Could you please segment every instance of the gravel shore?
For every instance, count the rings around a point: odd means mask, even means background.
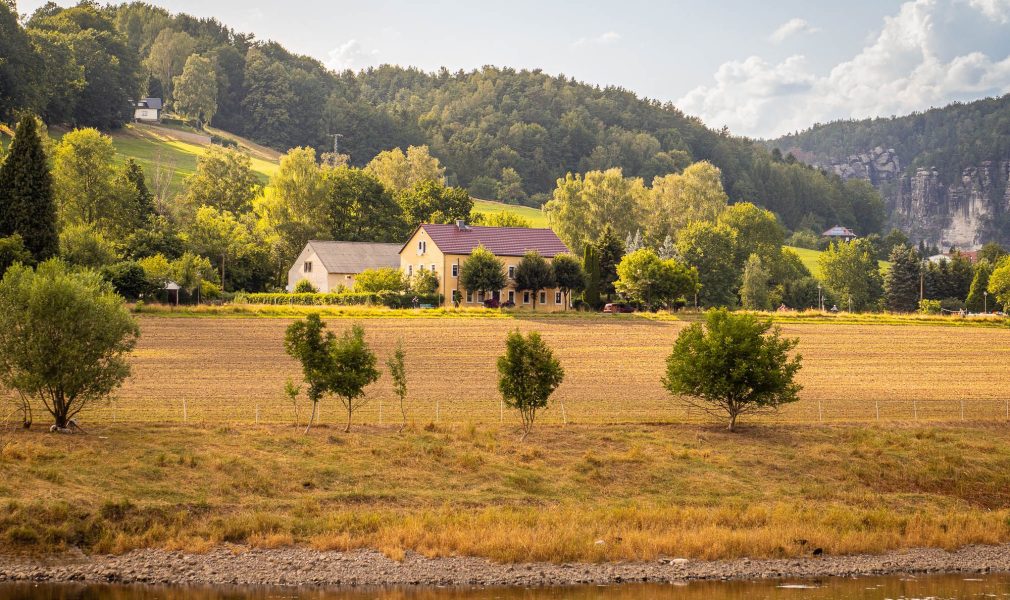
[[[324,552],[301,548],[263,550],[232,546],[220,547],[202,555],[144,549],[117,556],[77,557],[41,560],[0,557],[0,581],[24,581],[163,584],[181,585],[202,584],[349,586],[396,585],[405,586],[531,586],[736,579],[803,578],[883,575],[898,573],[957,573],[1010,572],[1010,545],[993,546],[969,546],[953,552],[934,549],[920,549],[876,555],[850,556],[826,556],[796,559],[700,561],[673,558],[647,562],[549,564],[545,563],[500,564],[477,558],[428,558],[409,552],[402,561],[394,561],[375,551]]]

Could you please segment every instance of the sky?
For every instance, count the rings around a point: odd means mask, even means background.
[[[331,68],[356,70],[385,63],[415,66],[431,72],[443,67],[468,70],[491,64],[561,73],[592,84],[621,86],[645,97],[671,102],[715,129],[727,125],[734,134],[770,138],[833,120],[898,115],[941,105],[1010,92],[1010,0],[765,0],[672,0],[665,2],[639,0],[562,2],[518,0],[494,3],[475,0],[392,1],[294,0],[147,0],[172,11],[216,18],[231,28],[276,41],[295,52],[315,57]],[[18,0],[18,11],[30,14],[45,0]]]

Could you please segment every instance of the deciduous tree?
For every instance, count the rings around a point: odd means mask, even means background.
[[[849,242],[839,242],[832,245],[818,258],[825,283],[835,294],[844,306],[854,311],[862,311],[873,307],[883,294],[883,284],[878,263],[872,246],[864,239],[856,239]]]
[[[734,432],[737,420],[741,415],[773,410],[797,400],[801,386],[793,380],[801,365],[801,356],[788,354],[797,346],[798,340],[782,338],[778,328],[772,328],[770,319],[759,319],[753,315],[720,309],[707,311],[704,324],[695,323],[681,331],[667,360],[667,369],[663,384],[669,392],[691,405],[715,416],[728,416],[728,429]]]
[[[562,382],[564,378],[564,370],[538,332],[531,332],[525,337],[517,330],[509,334],[506,340],[506,351],[498,360],[497,364],[499,373],[499,390],[506,405],[519,411],[522,421],[522,440],[528,436],[534,424],[537,412],[547,408],[550,396]]]
[[[586,286],[586,276],[581,263],[575,255],[567,253],[563,253],[554,256],[551,265],[553,269],[556,284],[564,296],[566,310],[571,304],[571,294],[581,292]]]
[[[212,60],[197,54],[192,54],[186,61],[182,74],[174,79],[174,105],[177,112],[197,121],[201,125],[211,122],[217,110],[217,81],[215,67]]]
[[[736,305],[736,293],[739,287],[740,272],[735,266],[736,231],[727,225],[701,221],[687,224],[678,234],[677,247],[678,254],[685,263],[697,270],[700,284],[698,299],[701,305],[711,307]]]
[[[504,263],[482,245],[475,248],[460,268],[459,281],[462,288],[469,291],[490,293],[505,287],[507,279]]]
[[[516,267],[514,275],[515,286],[517,291],[531,291],[533,298],[533,310],[536,310],[537,296],[541,290],[554,287],[556,283],[554,270],[549,262],[535,250],[526,252]]]
[[[697,288],[697,271],[672,259],[661,260],[653,249],[643,248],[625,255],[618,266],[618,279],[615,284],[616,291],[632,302],[642,303],[649,309],[660,307],[671,307],[677,299],[687,296],[692,297]]]

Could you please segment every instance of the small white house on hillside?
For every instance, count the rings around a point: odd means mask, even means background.
[[[134,103],[135,110],[134,115],[135,121],[152,122],[159,122],[163,104],[161,98],[155,98],[149,97],[140,100]]]
[[[353,288],[355,276],[365,270],[385,267],[400,268],[400,244],[362,242],[324,241],[313,240],[308,242],[288,272],[287,292],[292,292],[300,280],[308,280],[320,292],[326,293],[336,291],[341,287],[349,290]]]

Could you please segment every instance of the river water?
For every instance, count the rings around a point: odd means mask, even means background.
[[[487,589],[421,588],[332,590],[261,587],[177,587],[17,583],[0,585],[0,600],[346,600],[674,600],[880,600],[1010,598],[1010,574],[975,576],[970,575],[902,576],[857,578],[849,579],[835,578],[807,581],[764,581],[696,582],[680,585],[643,585],[587,586],[556,588],[493,588]]]

